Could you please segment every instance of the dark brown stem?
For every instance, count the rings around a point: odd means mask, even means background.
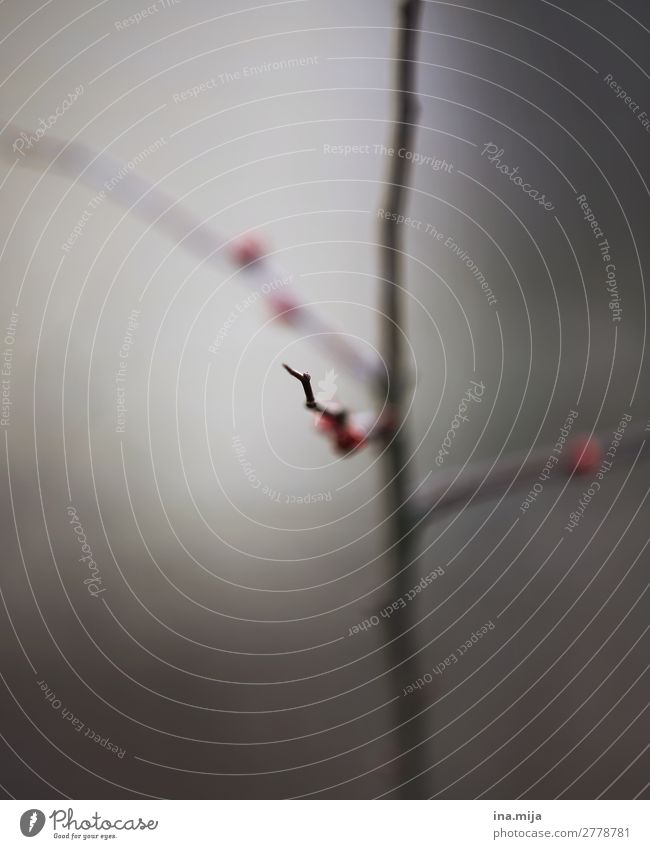
[[[306,372],[302,373],[283,363],[283,367],[302,384],[306,400],[305,406],[310,409],[314,410],[331,419],[338,424],[344,424],[347,417],[347,412],[342,409],[335,410],[330,407],[324,407],[316,401],[311,384],[311,375]]]
[[[315,399],[311,385],[311,376],[308,372],[302,373],[295,370],[286,364],[283,363],[283,367],[287,370],[287,372],[300,381],[304,390],[306,399],[306,406],[311,409],[319,410],[319,407]]]

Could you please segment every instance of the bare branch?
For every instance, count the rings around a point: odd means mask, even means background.
[[[306,399],[306,406],[311,409],[315,409],[323,412],[318,405],[315,399],[311,385],[311,375],[308,373],[301,373],[295,370],[283,362],[283,366],[289,373],[300,381],[304,390]]]
[[[502,459],[472,465],[466,472],[449,473],[442,479],[438,477],[434,486],[412,500],[412,520],[414,525],[423,520],[434,521],[442,511],[457,507],[495,499],[531,486],[538,480],[554,450],[554,445],[547,445],[524,457],[521,452],[508,455]],[[558,485],[573,476],[584,476],[597,471],[604,457],[603,447],[611,437],[611,431],[603,431],[592,436],[579,434],[566,444],[564,462],[557,464],[545,484]],[[649,434],[640,427],[628,431],[616,452],[616,458],[635,456],[647,440]]]
[[[368,443],[371,437],[371,430],[359,427],[356,423],[352,421],[348,411],[339,405],[331,403],[324,406],[319,403],[314,396],[311,384],[311,375],[306,372],[302,373],[283,363],[285,370],[300,382],[303,388],[306,400],[305,407],[321,414],[317,419],[317,425],[322,432],[330,438],[337,451],[344,454],[348,454]]]
[[[192,213],[183,203],[184,198],[177,200],[160,188],[158,184],[132,171],[115,183],[115,176],[124,173],[124,164],[105,152],[99,152],[78,141],[45,137],[23,157],[17,157],[8,139],[20,137],[21,127],[10,123],[0,139],[0,156],[46,173],[52,170],[62,174],[71,180],[82,182],[97,192],[104,191],[107,181],[114,185],[109,195],[110,200],[164,234],[190,254],[223,272],[223,253],[243,273],[237,277],[256,291],[267,294],[267,301],[276,316],[299,329],[345,367],[358,380],[378,382],[383,374],[383,367],[379,358],[372,357],[326,322],[313,308],[303,303],[290,290],[277,288],[277,281],[290,277],[255,237],[248,234],[235,238],[228,239]]]

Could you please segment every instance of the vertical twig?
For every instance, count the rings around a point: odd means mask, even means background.
[[[418,111],[415,89],[416,65],[415,61],[421,0],[403,0],[400,6],[400,23],[396,81],[397,112],[384,208],[394,214],[382,219],[380,239],[382,247],[380,256],[382,276],[383,344],[388,383],[386,388],[389,408],[398,428],[388,439],[384,456],[389,515],[389,541],[395,575],[392,589],[396,598],[405,595],[412,581],[406,566],[413,557],[412,521],[408,507],[407,445],[404,430],[406,381],[403,372],[402,340],[403,326],[403,263],[401,257],[402,232],[395,213],[402,214],[407,189],[408,160],[397,153],[401,149],[411,150]],[[419,709],[418,702],[399,697],[396,702],[396,737],[401,757],[397,760],[399,793],[404,798],[416,798],[432,795],[421,780],[413,779],[429,765],[422,742],[428,735],[422,716],[411,716]],[[418,670],[413,658],[418,646],[414,631],[409,631],[413,616],[410,605],[399,614],[387,619],[391,665],[394,669],[393,684],[396,694],[401,695],[402,686],[418,677]]]

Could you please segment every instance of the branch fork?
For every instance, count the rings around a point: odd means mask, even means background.
[[[316,427],[330,437],[334,446],[339,453],[348,454],[360,448],[366,444],[370,435],[368,431],[364,430],[351,422],[349,412],[340,405],[335,403],[321,404],[316,400],[311,384],[311,375],[306,372],[302,373],[283,363],[285,370],[301,383],[305,396],[305,406],[319,415],[316,420]]]

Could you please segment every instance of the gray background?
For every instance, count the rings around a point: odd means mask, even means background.
[[[98,207],[69,254],[60,248],[96,192],[75,178],[38,165],[47,141],[74,138],[125,163],[162,137],[166,142],[135,169],[216,229],[220,240],[256,230],[295,278],[290,288],[340,331],[368,349],[379,345],[378,220],[390,158],[378,154],[326,155],[323,145],[391,143],[396,4],[382,0],[242,4],[185,0],[120,30],[114,23],[142,9],[133,3],[54,0],[44,4],[6,0],[0,8],[2,104],[1,311],[5,327],[12,309],[19,313],[11,380],[12,415],[2,438],[2,762],[0,781],[8,798],[372,796],[395,792],[395,701],[408,681],[389,673],[384,626],[349,637],[349,629],[393,600],[385,585],[391,568],[378,454],[372,447],[346,459],[337,457],[311,425],[298,386],[279,369],[284,360],[322,380],[333,368],[338,399],[356,411],[372,408],[373,392],[309,339],[271,317],[262,300],[243,309],[216,355],[208,350],[227,317],[250,292],[220,253],[208,264],[109,199]],[[649,112],[648,9],[643,2],[481,2],[473,10],[456,3],[425,2],[418,55],[419,125],[414,149],[454,164],[451,174],[414,164],[409,214],[451,236],[477,263],[498,300],[492,307],[465,266],[421,228],[405,234],[408,342],[414,485],[434,469],[434,458],[471,377],[486,382],[485,399],[458,433],[447,468],[555,441],[570,409],[580,410],[576,430],[614,429],[625,412],[639,425],[649,417],[645,344],[649,134],[602,79],[609,73]],[[496,627],[411,701],[413,711],[427,711],[426,781],[413,784],[413,796],[648,797],[647,651],[647,462],[636,463],[619,460],[573,534],[563,530],[584,489],[584,480],[548,486],[527,516],[518,509],[525,491],[446,515],[422,530],[411,583],[440,565],[445,573],[413,602],[423,675],[491,619]],[[575,200],[584,191],[613,249],[624,316],[612,323],[597,246]],[[85,93],[19,163],[11,151],[16,125],[32,131],[79,84]],[[178,104],[173,95],[221,74],[299,57],[318,57],[314,64],[235,79]],[[489,141],[556,205],[545,212],[480,155]],[[115,378],[129,313],[142,310],[128,360],[125,433],[117,434]],[[71,502],[77,509],[106,591],[92,599],[82,581],[88,574],[65,512]],[[121,759],[76,731],[60,714],[64,708],[127,752]],[[260,487],[251,486],[231,445],[238,434]],[[326,503],[287,504],[287,499],[328,492]],[[36,682],[43,679],[63,705],[53,710]]]

